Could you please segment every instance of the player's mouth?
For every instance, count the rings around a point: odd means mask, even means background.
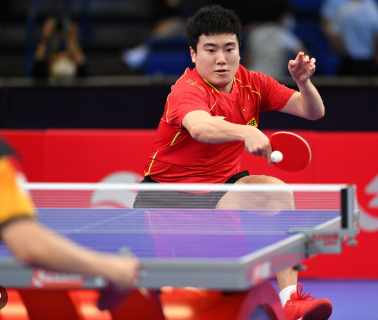
[[[223,76],[229,71],[225,69],[219,69],[214,72],[220,76]]]

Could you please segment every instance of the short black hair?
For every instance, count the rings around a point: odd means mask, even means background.
[[[192,47],[195,52],[197,52],[197,46],[200,36],[203,35],[208,36],[222,34],[235,34],[237,38],[240,47],[241,44],[242,34],[242,26],[240,20],[234,11],[226,9],[219,5],[212,5],[200,9],[189,19],[187,27],[187,40],[190,47]]]

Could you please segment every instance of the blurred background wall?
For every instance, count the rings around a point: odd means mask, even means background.
[[[304,129],[330,131],[373,131],[377,129],[376,121],[378,104],[377,89],[378,79],[375,75],[378,57],[376,41],[372,59],[357,60],[357,64],[372,61],[371,73],[338,76],[343,63],[352,57],[347,51],[342,31],[349,30],[347,25],[339,23],[342,6],[358,3],[369,3],[376,9],[376,0],[311,0],[269,1],[160,0],[0,0],[0,128],[34,129],[63,128],[157,128],[170,87],[187,67],[192,67],[185,35],[186,19],[202,6],[219,3],[236,11],[244,26],[244,35],[241,47],[242,63],[247,66],[258,54],[254,45],[256,37],[269,48],[273,41],[267,30],[273,25],[283,32],[281,47],[284,65],[293,56],[297,47],[317,59],[317,69],[312,79],[319,90],[327,109],[325,118],[312,122],[273,112],[262,115],[259,126],[263,129]],[[377,22],[371,17],[371,23],[363,25],[362,35],[370,35],[376,40],[378,32],[378,13]],[[289,87],[297,88],[286,71],[274,77]]]

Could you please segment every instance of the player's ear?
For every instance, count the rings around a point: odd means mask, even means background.
[[[192,61],[195,65],[196,61],[196,54],[192,47],[190,47],[190,52]]]

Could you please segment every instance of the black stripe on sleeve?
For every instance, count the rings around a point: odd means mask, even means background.
[[[0,138],[0,157],[4,156],[15,155],[16,155],[15,151],[6,143]]]

